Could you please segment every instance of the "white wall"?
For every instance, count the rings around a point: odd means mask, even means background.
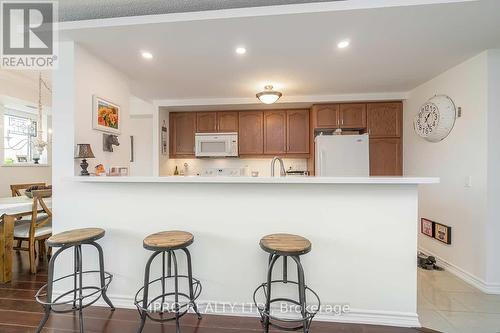
[[[85,50],[82,46],[76,45],[75,56],[75,61],[77,65],[75,68],[75,91],[76,103],[75,124],[75,143],[90,143],[96,158],[88,160],[89,166],[89,172],[93,172],[96,164],[103,164],[106,168],[113,167],[130,167],[130,124],[129,120],[130,106],[130,92],[127,78],[108,64],[97,58]],[[120,106],[121,108],[121,133],[118,137],[121,146],[113,146],[114,152],[103,152],[103,132],[92,129],[92,121],[93,95],[96,95]],[[79,173],[80,167],[75,162],[75,173]]]
[[[130,176],[153,176],[153,114],[142,114],[140,115],[131,115],[129,120],[130,126],[130,133],[134,138],[134,161],[130,163]]]
[[[487,227],[486,231],[488,248],[487,253],[488,258],[486,280],[489,283],[496,283],[500,286],[500,191],[500,141],[499,137],[500,129],[500,49],[488,51],[488,112],[487,116],[488,132],[487,138],[488,156],[487,172],[488,182],[487,204],[488,208],[487,215]]]
[[[34,105],[38,105],[38,82],[37,75],[23,71],[19,71],[0,70],[0,103],[17,103]],[[9,184],[13,184],[37,182],[42,182],[51,183],[51,160],[50,147],[48,147],[49,153],[49,166],[34,166],[24,167],[20,166],[12,167],[7,167],[1,166],[3,160],[0,161],[0,197],[11,196]],[[2,108],[0,108],[0,150],[4,149],[4,140],[3,117]],[[44,92],[42,101],[45,106],[51,106],[51,93]],[[4,154],[0,151],[0,159]],[[47,78],[48,74],[46,72],[44,78]]]
[[[488,246],[486,236],[489,232],[488,219],[488,191],[491,178],[489,172],[489,162],[498,163],[489,160],[492,141],[497,140],[496,133],[491,132],[491,126],[498,126],[490,122],[491,115],[490,102],[488,98],[488,77],[492,74],[488,70],[490,52],[483,52],[414,89],[404,104],[404,175],[437,176],[441,178],[440,185],[424,186],[420,187],[419,215],[452,227],[452,245],[446,245],[420,234],[419,239],[420,248],[436,255],[454,267],[455,271],[484,290],[496,288],[496,283],[500,282],[500,274],[493,280],[487,275],[492,263],[488,264]],[[422,104],[436,94],[448,94],[462,110],[462,117],[457,119],[454,129],[444,141],[437,143],[430,143],[418,137],[413,130],[413,119]],[[470,176],[472,186],[466,186]],[[498,108],[494,116],[498,117]],[[495,237],[500,235],[497,230]]]

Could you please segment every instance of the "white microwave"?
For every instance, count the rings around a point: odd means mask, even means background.
[[[238,133],[195,133],[195,157],[238,157]]]

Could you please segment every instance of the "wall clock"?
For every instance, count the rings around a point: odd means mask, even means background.
[[[457,115],[457,109],[452,99],[445,95],[436,95],[430,99],[420,107],[419,113],[415,116],[414,123],[414,130],[419,136],[430,142],[438,142],[447,137],[453,128]]]

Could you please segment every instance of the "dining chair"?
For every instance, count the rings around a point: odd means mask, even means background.
[[[51,188],[46,190],[36,190],[32,191],[33,198],[33,202],[31,218],[31,222],[18,224],[14,228],[14,240],[28,242],[28,247],[15,247],[14,250],[21,251],[29,251],[30,269],[31,274],[35,274],[37,270],[36,260],[37,256],[36,248],[36,244],[38,241],[38,257],[40,261],[47,255],[45,242],[52,234],[52,212],[48,207],[45,200],[53,195]]]
[[[25,191],[33,186],[46,186],[46,182],[36,182],[34,183],[11,184],[10,186],[11,192],[12,197],[19,197],[24,195]],[[17,221],[17,224],[26,223],[30,222],[31,218],[29,220],[25,219],[27,218],[19,217]],[[22,246],[22,240],[18,240],[17,244],[17,248],[23,247]]]
[[[34,183],[16,184],[11,184],[10,187],[12,193],[12,197],[15,197],[24,195],[23,191],[22,193],[21,191],[25,190],[33,186],[46,186],[46,183],[42,182],[38,182]]]

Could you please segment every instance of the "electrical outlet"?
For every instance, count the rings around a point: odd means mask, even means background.
[[[467,188],[471,188],[472,186],[472,176],[467,176],[465,179],[465,187]]]

